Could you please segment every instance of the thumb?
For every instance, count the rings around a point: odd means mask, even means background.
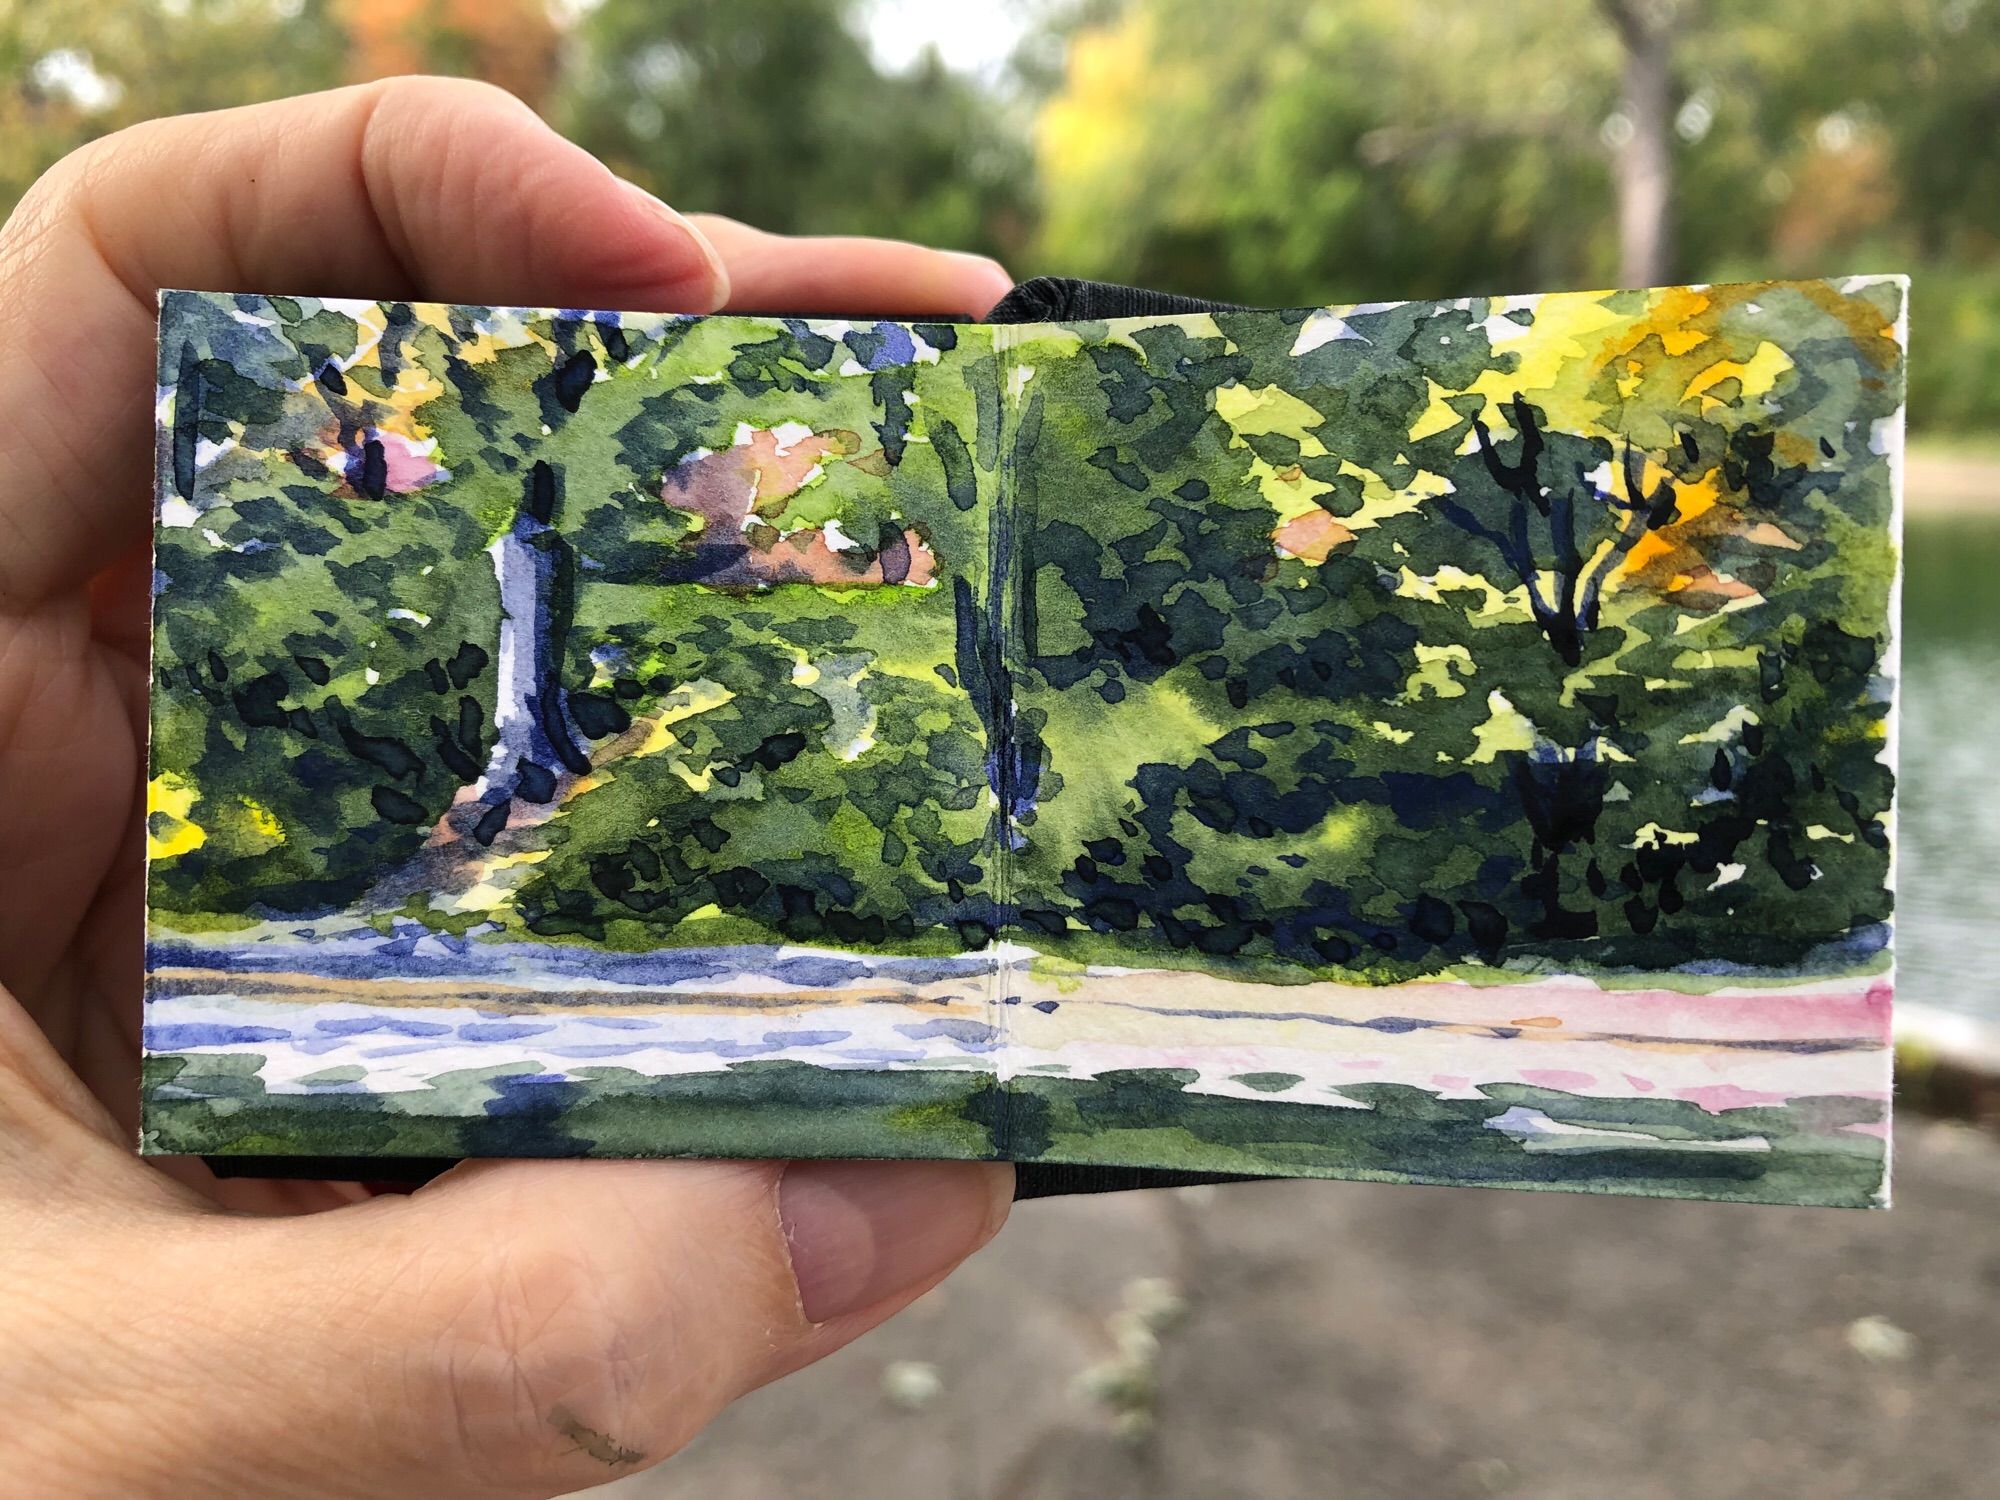
[[[627,1457],[608,1457],[587,1442],[582,1458],[616,1469],[656,1461],[676,1450],[734,1398],[840,1348],[932,1287],[1001,1228],[1011,1205],[1015,1173],[1007,1163],[840,1161],[789,1162],[468,1162],[408,1200],[410,1245],[420,1263],[439,1244],[485,1243],[491,1248],[464,1263],[481,1307],[469,1353],[505,1396],[486,1410],[501,1442],[516,1437],[561,1461],[576,1459],[573,1422],[611,1438]],[[564,1462],[557,1477],[569,1484],[607,1476],[588,1463]]]
[[[628,1475],[673,1453],[733,1398],[844,1345],[927,1290],[999,1228],[1011,1201],[1012,1168],[978,1163],[565,1161],[467,1163],[409,1198],[386,1197],[308,1218],[255,1222],[200,1215],[153,1239],[144,1264],[162,1279],[140,1323],[158,1338],[119,1340],[121,1425],[141,1441],[81,1430],[42,1451],[92,1453],[89,1493],[422,1496],[551,1496]],[[81,1409],[104,1419],[103,1385]]]

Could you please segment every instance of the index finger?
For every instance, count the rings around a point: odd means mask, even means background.
[[[687,223],[551,130],[503,90],[461,81],[402,79],[270,104],[146,123],[92,143],[37,183],[0,235],[0,411],[0,612],[19,611],[82,580],[143,536],[148,508],[157,287],[500,301],[629,304],[652,310],[709,310],[723,299],[727,282],[713,251]]]
[[[148,123],[94,143],[41,181],[0,233],[0,411],[0,614],[20,611],[89,577],[143,538],[149,510],[156,288],[175,287],[650,311],[702,311],[754,302],[769,311],[837,311],[892,304],[911,314],[972,315],[1006,290],[1005,272],[976,258],[877,240],[792,241],[710,217],[723,253],[686,219],[626,182],[497,88],[458,80],[404,78],[270,104]],[[731,297],[728,256],[740,260],[745,283]]]
[[[743,312],[958,319],[982,317],[1013,286],[1010,274],[991,258],[888,239],[829,236],[791,236],[769,233],[716,214],[696,213],[690,220],[717,249],[730,269],[731,287],[726,310]]]

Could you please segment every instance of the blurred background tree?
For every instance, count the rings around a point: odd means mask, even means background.
[[[1025,232],[1027,153],[996,99],[945,66],[934,51],[920,54],[906,71],[889,71],[877,61],[856,22],[859,6],[845,0],[603,0],[584,11],[569,39],[568,68],[553,115],[560,128],[625,174],[683,204],[711,207],[766,228],[791,232],[875,232],[992,250],[1020,246]]]
[[[322,3],[268,3],[264,0],[156,0],[130,5],[93,0],[0,0],[0,196],[8,210],[36,178],[71,149],[95,137],[147,118],[282,96],[340,83],[345,65],[346,40]]]
[[[485,77],[515,92],[622,172],[685,207],[711,208],[779,230],[892,233],[999,255],[1017,271],[1098,275],[1261,304],[1884,269],[1914,270],[1920,340],[1949,339],[1952,356],[1915,362],[1912,413],[1920,427],[1958,432],[2000,427],[2000,160],[1980,147],[2000,124],[2000,5],[1993,0],[1550,0],[1526,8],[1457,0],[1276,0],[1224,7],[1201,0],[1002,0],[946,6],[911,0],[0,0],[0,208],[70,147],[135,120],[420,69]]]

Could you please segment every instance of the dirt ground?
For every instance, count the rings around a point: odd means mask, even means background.
[[[998,1241],[944,1288],[839,1356],[742,1402],[673,1462],[595,1494],[744,1500],[1018,1500],[1022,1497],[1315,1497],[1535,1497],[1539,1500],[1726,1500],[1735,1496],[1946,1500],[1992,1494],[2000,1461],[2000,1140],[1966,1126],[1912,1120],[1899,1132],[1895,1209],[1876,1213],[1332,1183],[1261,1183],[1022,1204]]]

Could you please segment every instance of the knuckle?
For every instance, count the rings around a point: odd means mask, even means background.
[[[541,129],[539,119],[524,102],[496,85],[469,79],[418,76],[392,78],[358,87],[358,152],[364,176],[378,194],[377,205],[391,227],[428,217],[470,222],[482,206],[478,186],[493,181],[505,188],[507,164],[518,155],[504,147],[529,129]]]
[[[511,1232],[434,1269],[428,1304],[444,1310],[429,1357],[430,1430],[452,1444],[454,1466],[479,1478],[517,1484],[529,1473],[560,1489],[628,1473],[671,1454],[779,1360],[804,1328],[782,1248],[767,1256],[633,1209],[612,1196],[592,1203],[590,1228],[551,1215],[539,1198],[501,1193],[482,1205],[481,1222],[514,1226]],[[710,1225],[739,1205],[747,1214],[767,1191],[760,1174],[746,1174],[728,1197],[715,1199]]]
[[[121,131],[77,147],[55,162],[28,187],[7,222],[10,259],[20,256],[26,247],[39,241],[66,218],[92,178],[97,174],[112,143],[128,133]]]
[[[395,113],[408,112],[419,115],[450,118],[462,115],[505,113],[534,114],[528,105],[508,90],[484,80],[434,75],[405,75],[383,79],[364,87],[372,94],[375,107]]]
[[[172,156],[176,134],[186,122],[164,118],[136,123],[77,146],[55,162],[30,185],[0,229],[0,270],[11,284],[63,259],[71,234],[93,235],[90,223],[92,201],[113,190],[119,173],[129,173],[136,165]]]
[[[88,195],[108,172],[130,159],[149,155],[157,143],[184,122],[172,119],[156,119],[135,123],[95,138],[70,150],[42,175],[23,198],[24,203],[40,200],[50,205],[68,206]]]
[[[449,1299],[456,1309],[441,1332],[433,1360],[434,1398],[441,1407],[434,1425],[452,1441],[461,1464],[484,1476],[505,1475],[518,1484],[524,1472],[570,1483],[589,1471],[594,1447],[597,1460],[636,1467],[638,1456],[659,1457],[653,1415],[652,1371],[660,1352],[637,1326],[648,1322],[627,1288],[574,1243],[530,1233],[486,1249],[454,1275]]]

